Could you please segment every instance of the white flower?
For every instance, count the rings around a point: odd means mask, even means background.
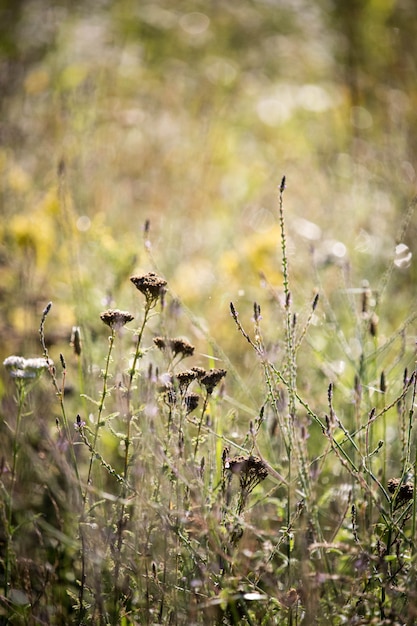
[[[12,378],[29,379],[33,379],[39,377],[44,370],[48,368],[48,364],[45,358],[32,358],[26,359],[22,357],[13,355],[6,358],[3,362],[4,367],[7,369]],[[52,364],[50,360],[49,364]]]

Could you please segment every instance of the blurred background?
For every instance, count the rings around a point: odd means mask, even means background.
[[[292,296],[296,310],[306,316],[317,289],[331,301],[339,316],[361,313],[360,295],[369,288],[374,302],[386,302],[379,332],[389,335],[415,308],[415,222],[412,210],[416,184],[417,150],[417,11],[414,0],[159,0],[101,0],[93,1],[3,0],[0,4],[0,359],[12,353],[34,356],[40,353],[37,329],[44,305],[52,299],[54,306],[48,325],[48,342],[68,346],[72,325],[81,325],[86,341],[93,341],[99,313],[109,306],[137,310],[137,296],[128,281],[130,274],[154,270],[167,279],[174,302],[177,335],[183,333],[198,346],[200,354],[216,354],[222,367],[222,352],[252,375],[253,361],[229,314],[231,300],[250,330],[254,299],[260,303],[272,346],[278,338],[282,315],[277,305],[282,289],[278,196],[282,175],[286,176],[284,203]],[[333,348],[325,330],[330,315],[320,306],[313,321],[322,333],[314,348],[317,353]]]

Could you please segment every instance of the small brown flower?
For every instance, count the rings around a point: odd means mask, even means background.
[[[183,358],[193,355],[195,347],[187,341],[183,339],[179,338],[171,338],[166,340],[162,337],[158,336],[153,339],[156,346],[161,350],[165,350],[168,346],[172,352],[173,356],[176,356],[177,354],[181,354]]]
[[[239,455],[232,458],[226,458],[223,466],[233,474],[238,474],[240,483],[242,490],[247,494],[253,490],[255,486],[265,479],[268,475],[268,470],[264,462],[258,457],[252,455],[248,456]]]
[[[127,323],[133,320],[134,318],[130,313],[126,311],[122,311],[118,309],[109,309],[104,312],[100,314],[101,320],[107,325],[114,330],[118,330]]]
[[[156,346],[157,347],[161,350],[165,349],[166,347],[166,342],[164,338],[159,336],[155,337],[154,337],[153,341]]]
[[[197,376],[196,372],[191,369],[192,370],[187,370],[180,372],[177,374],[177,378],[179,385],[180,389],[183,390],[187,389],[187,388],[191,382],[197,378]]]
[[[160,297],[163,298],[166,290],[167,281],[157,275],[153,272],[150,272],[144,275],[136,275],[131,277],[130,280],[135,286],[145,297],[148,304],[155,304]]]
[[[170,340],[170,345],[173,355],[181,354],[183,358],[193,355],[195,348],[192,344],[185,340],[180,338],[175,338]]]
[[[226,375],[227,371],[223,369],[212,369],[205,372],[205,374],[199,379],[201,384],[206,388],[208,394],[211,395],[214,389],[222,379]]]
[[[190,393],[185,396],[184,401],[185,406],[187,415],[189,414],[197,408],[199,403],[199,398],[198,394],[194,393]]]
[[[193,372],[195,372],[198,379],[199,380],[201,380],[202,377],[206,375],[206,373],[207,373],[205,369],[197,366],[195,366],[191,368]]]
[[[399,506],[413,499],[414,493],[414,486],[412,482],[408,482],[400,484],[400,480],[397,478],[391,478],[388,482],[388,491],[393,494],[397,491],[396,501],[396,505]]]

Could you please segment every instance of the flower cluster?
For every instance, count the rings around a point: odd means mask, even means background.
[[[126,324],[134,319],[133,315],[126,311],[122,311],[118,309],[108,309],[100,315],[101,320],[106,324],[113,330],[118,330]]]
[[[414,495],[414,487],[413,482],[406,482],[401,484],[401,481],[397,478],[391,478],[388,482],[388,491],[392,494],[397,494],[395,499],[396,501],[396,506],[399,506],[413,499]]]
[[[45,358],[33,358],[25,359],[24,357],[16,356],[8,356],[2,363],[12,378],[32,380],[38,378],[44,370],[49,369],[47,368],[53,364],[49,359],[48,363]]]
[[[155,305],[158,299],[163,297],[166,291],[167,280],[163,279],[153,272],[150,272],[144,275],[135,275],[130,278],[131,281],[140,292],[145,296],[148,305]]]
[[[218,384],[226,375],[227,371],[219,368],[215,368],[208,371],[205,371],[203,375],[199,379],[200,383],[206,388],[208,394],[211,395],[214,389]]]
[[[165,339],[159,336],[154,338],[154,343],[160,350],[164,350],[168,347],[172,352],[173,356],[177,356],[179,354],[184,358],[193,355],[195,348],[192,344],[185,340],[181,338],[175,338]]]
[[[238,474],[241,488],[243,493],[248,494],[261,482],[268,476],[268,470],[264,462],[259,457],[250,455],[250,456],[239,455],[232,458],[226,458],[224,464],[225,469],[229,470],[233,474]]]

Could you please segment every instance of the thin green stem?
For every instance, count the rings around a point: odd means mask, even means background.
[[[7,545],[6,546],[5,567],[4,580],[5,578],[4,589],[4,593],[6,599],[9,593],[11,572],[12,545],[13,535],[12,520],[13,522],[13,507],[14,493],[16,482],[20,427],[25,402],[27,393],[26,380],[16,378],[17,400],[17,412],[15,430],[13,440],[13,450],[10,489],[8,497],[7,523],[6,536]]]
[[[103,375],[103,386],[100,401],[98,407],[97,419],[93,435],[92,449],[90,457],[89,467],[87,477],[87,483],[84,495],[84,502],[86,502],[89,484],[90,486],[91,480],[93,462],[96,455],[95,453],[99,430],[102,425],[102,415],[105,404],[105,400],[108,392],[109,368],[110,368],[111,356],[115,338],[115,331],[112,327],[109,339],[109,348],[106,359],[105,369]]]

